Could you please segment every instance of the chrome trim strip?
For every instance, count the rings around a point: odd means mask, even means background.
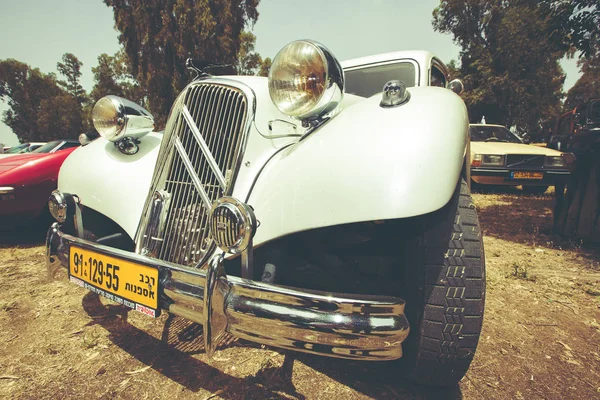
[[[188,173],[205,206],[210,209],[213,206],[208,196],[196,174],[195,174],[193,166],[179,138],[176,138],[174,143],[177,151],[183,162],[184,166]]]
[[[471,167],[471,171],[474,172],[486,172],[503,173],[507,173],[511,171],[507,169],[487,169],[475,167]]]
[[[216,161],[210,152],[206,143],[203,138],[194,121],[186,105],[184,105],[182,111],[184,118],[194,137],[197,141],[203,153],[206,158],[211,169],[217,178],[222,189],[225,190],[226,186],[226,182],[225,178]]]
[[[405,301],[399,298],[380,296],[334,294],[321,291],[308,291],[243,279],[225,275],[222,252],[211,258],[206,270],[182,267],[174,264],[97,244],[61,232],[58,223],[54,223],[48,232],[46,241],[48,274],[52,277],[60,267],[68,268],[69,249],[72,244],[108,255],[159,268],[159,277],[162,290],[159,302],[159,307],[172,313],[204,325],[206,352],[211,355],[225,332],[250,341],[296,351],[338,358],[381,361],[397,359],[402,356],[402,342],[407,338],[409,331],[408,321],[404,313]]]

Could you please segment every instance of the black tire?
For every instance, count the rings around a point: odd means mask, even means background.
[[[450,202],[440,210],[415,219],[411,225],[415,235],[406,241],[406,267],[404,293],[406,312],[411,328],[408,338],[402,345],[404,354],[399,363],[404,376],[417,383],[432,386],[455,386],[467,371],[475,353],[482,326],[485,296],[485,264],[482,237],[476,211],[466,182],[462,177]]]
[[[522,186],[523,192],[530,194],[542,194],[546,192],[549,186],[545,185],[547,186]]]

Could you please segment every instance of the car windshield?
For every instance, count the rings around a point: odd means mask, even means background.
[[[382,92],[384,85],[391,80],[401,80],[407,87],[411,87],[415,86],[416,76],[415,65],[410,62],[402,62],[390,64],[382,65],[371,67],[365,67],[348,71],[345,71],[345,92],[363,97],[369,97],[375,94]]]
[[[52,141],[45,144],[36,149],[33,153],[48,153],[51,151],[63,141],[58,140],[56,141]]]
[[[28,143],[27,143],[19,145],[15,146],[14,146],[8,149],[5,153],[8,154],[17,154],[23,152],[23,151],[28,149],[29,145]]]
[[[518,143],[522,144],[522,141],[515,135],[506,128],[502,126],[470,126],[470,136],[472,141],[477,142],[489,142],[494,141],[514,143]]]

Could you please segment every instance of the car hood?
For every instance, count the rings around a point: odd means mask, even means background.
[[[0,174],[6,172],[15,168],[44,157],[49,155],[44,153],[42,154],[22,154],[6,155],[6,157],[0,157]]]
[[[471,141],[471,152],[481,154],[525,154],[538,155],[559,156],[562,152],[548,148],[516,143],[496,142],[491,141],[489,142],[477,142]]]

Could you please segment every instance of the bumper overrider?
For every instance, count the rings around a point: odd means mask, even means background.
[[[169,263],[135,253],[109,247],[64,233],[58,223],[53,223],[46,236],[48,276],[53,277],[62,266],[69,270],[71,246],[135,265],[158,269],[158,286],[154,287],[158,300],[158,312],[164,310],[203,325],[206,352],[209,356],[213,354],[220,340],[226,332],[236,337],[263,344],[290,350],[341,358],[363,360],[390,360],[402,357],[402,344],[409,332],[409,324],[404,313],[405,301],[396,297],[337,294],[320,291],[303,290],[255,281],[226,275],[223,262],[223,253],[217,253],[201,268],[189,268]],[[69,271],[70,280],[90,290],[114,300],[118,298],[100,287],[89,284],[74,278]],[[124,302],[128,306],[137,308],[130,302]]]

